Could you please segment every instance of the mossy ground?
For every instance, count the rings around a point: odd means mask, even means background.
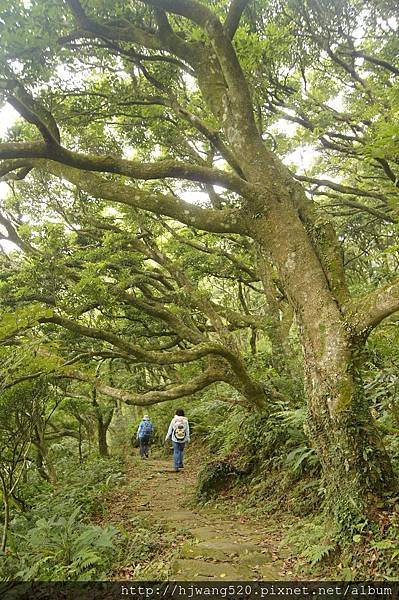
[[[129,457],[126,462],[126,478],[122,485],[108,494],[106,501],[107,509],[101,518],[102,522],[112,523],[123,533],[124,539],[114,565],[110,578],[129,580],[157,579],[190,580],[250,580],[259,579],[268,580],[291,579],[291,573],[285,566],[285,559],[278,551],[278,535],[268,536],[268,526],[251,517],[238,517],[234,509],[228,511],[226,506],[194,506],[192,502],[195,492],[197,477],[197,467],[188,455],[186,470],[176,473],[172,470],[170,461],[163,458],[150,458],[147,462],[135,457]]]
[[[361,531],[352,545],[342,546],[321,512],[316,479],[300,478],[293,482],[287,474],[272,471],[259,482],[251,485],[251,479],[237,480],[205,503],[198,504],[198,474],[204,458],[193,448],[188,451],[185,471],[173,472],[170,458],[166,459],[164,453],[143,462],[136,456],[130,456],[126,459],[124,484],[108,493],[105,499],[106,508],[100,518],[102,523],[111,523],[121,531],[122,540],[110,575],[111,579],[136,580],[154,579],[171,580],[306,580],[311,579],[332,580],[364,578],[373,579],[386,579],[393,570],[392,555],[395,549],[396,525],[386,513],[384,524],[393,539],[383,548],[374,547],[378,540],[372,532]]]

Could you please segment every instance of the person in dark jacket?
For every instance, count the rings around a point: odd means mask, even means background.
[[[137,434],[136,436],[139,442],[140,451],[140,455],[142,459],[149,458],[149,447],[154,427],[148,415],[144,415],[138,427]]]

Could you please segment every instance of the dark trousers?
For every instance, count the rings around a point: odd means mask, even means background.
[[[173,452],[174,467],[175,469],[182,468],[183,468],[183,456],[185,444],[185,442],[177,442],[173,441],[173,446],[174,454]]]
[[[140,451],[140,455],[143,459],[144,456],[148,457],[149,451],[150,440],[150,436],[144,436],[139,438]]]

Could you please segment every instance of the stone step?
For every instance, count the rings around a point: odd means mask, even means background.
[[[204,526],[202,527],[196,527],[192,529],[192,533],[194,537],[200,541],[203,541],[220,538],[223,533],[223,529],[221,526],[217,527],[209,526]]]
[[[153,511],[154,519],[158,519],[164,521],[169,521],[175,523],[184,522],[186,525],[189,521],[195,524],[195,525],[200,524],[202,520],[200,515],[192,511],[186,510],[165,510],[163,511]]]
[[[182,546],[181,554],[182,558],[197,558],[201,557],[222,560],[237,559],[249,565],[262,564],[269,561],[273,558],[270,553],[262,553],[257,545],[237,542],[232,539],[224,539],[216,538],[211,540],[201,541],[197,543],[187,543]]]
[[[248,581],[254,578],[254,571],[245,565],[227,563],[225,562],[206,562],[202,560],[194,559],[176,559],[172,565],[172,579],[179,581],[198,581],[212,579],[216,581],[231,581],[244,580]]]

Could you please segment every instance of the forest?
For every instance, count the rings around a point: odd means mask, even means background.
[[[0,0],[0,582],[30,581],[203,580],[398,580],[399,536],[399,6],[392,0],[17,0]],[[183,409],[191,428],[184,471],[173,473],[171,446],[164,438],[176,409]],[[135,433],[143,416],[149,414],[154,426],[149,460],[140,460]]]

